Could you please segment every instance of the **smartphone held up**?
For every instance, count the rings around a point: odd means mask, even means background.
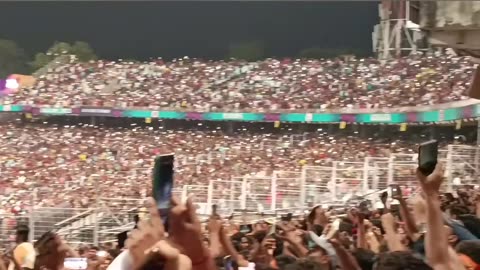
[[[437,164],[438,154],[438,141],[434,140],[432,140],[427,142],[423,143],[419,146],[418,157],[418,166],[420,171],[423,175],[427,176],[433,173]]]
[[[167,226],[167,222],[168,214],[170,208],[170,204],[172,196],[174,167],[174,154],[168,154],[166,155],[161,155],[155,158],[153,173],[152,193],[156,203],[160,215],[163,221],[165,226]]]

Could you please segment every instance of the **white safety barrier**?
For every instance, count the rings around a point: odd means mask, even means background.
[[[314,205],[322,204],[346,206],[350,200],[361,198],[375,201],[378,197],[378,193],[384,191],[392,184],[398,184],[413,194],[416,186],[415,171],[418,162],[416,154],[393,154],[385,158],[367,157],[361,162],[331,161],[328,166],[301,166],[299,171],[275,171],[258,175],[248,175],[222,180],[211,180],[208,185],[186,185],[174,190],[173,194],[185,201],[189,196],[198,207],[197,213],[203,218],[211,214],[212,205],[217,205],[218,213],[225,217],[235,214],[237,217],[244,212],[256,213],[260,216],[276,215],[279,213],[293,211],[300,214]],[[12,236],[13,228],[20,223],[29,224],[32,232],[31,238],[36,239],[44,233],[53,229],[72,243],[98,244],[116,241],[116,235],[133,227],[133,217],[138,214],[140,218],[146,217],[146,210],[143,206],[144,198],[103,198],[100,191],[87,208],[76,208],[62,207],[56,208],[34,207],[25,215],[3,215],[0,233],[7,242]],[[480,152],[478,147],[462,145],[450,145],[439,153],[439,160],[444,164],[446,181],[442,189],[449,190],[455,187],[467,184],[478,185]],[[208,162],[209,158],[205,157],[201,161]]]

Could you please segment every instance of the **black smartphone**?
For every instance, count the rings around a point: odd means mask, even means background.
[[[402,192],[400,187],[399,186],[399,185],[394,184],[390,186],[390,190],[393,198],[394,197],[395,198],[400,197],[402,196]]]
[[[387,202],[388,198],[388,192],[386,191],[384,192],[380,195],[381,202],[385,204]]]
[[[214,217],[219,217],[218,213],[217,212],[217,208],[218,208],[216,204],[213,204],[211,208],[211,215]]]
[[[167,220],[170,207],[173,185],[174,163],[174,154],[168,154],[166,155],[162,155],[155,158],[153,173],[153,183],[152,187],[153,189],[152,193],[157,205],[158,210],[163,222],[166,227],[168,225]]]
[[[242,224],[244,225],[240,225],[240,232],[244,234],[247,234],[252,232],[253,230],[253,226],[250,224]]]
[[[434,140],[432,140],[427,142],[423,143],[419,146],[418,161],[418,165],[420,172],[426,176],[430,175],[434,171],[437,164],[438,152],[438,141]]]
[[[281,215],[281,221],[284,222],[290,222],[293,216],[291,213],[289,213],[285,215]]]

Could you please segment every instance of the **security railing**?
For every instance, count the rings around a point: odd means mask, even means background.
[[[218,206],[219,214],[226,217],[232,215],[238,216],[245,211],[256,214],[251,217],[274,215],[276,213],[294,211],[301,212],[316,204],[348,206],[350,202],[360,199],[378,200],[378,193],[384,191],[392,184],[398,184],[413,193],[416,185],[415,172],[418,160],[415,154],[393,154],[386,158],[366,157],[363,162],[332,161],[331,166],[303,166],[301,172],[289,171],[274,171],[270,174],[259,176],[249,175],[223,180],[212,180],[206,185],[185,185],[174,190],[174,195],[185,201],[189,196],[197,206],[197,212],[203,220],[211,213],[212,204]],[[49,230],[54,230],[71,243],[99,244],[117,241],[116,238],[119,233],[133,228],[133,216],[137,215],[142,219],[146,214],[142,198],[105,198],[98,192],[88,208],[52,207],[34,207],[25,215],[3,215],[0,231],[4,244],[13,240],[14,228],[19,223],[29,224],[31,231],[31,238],[36,239]],[[450,190],[454,187],[467,184],[478,185],[478,147],[461,145],[450,145],[439,153],[439,161],[445,165],[445,179],[444,190]]]

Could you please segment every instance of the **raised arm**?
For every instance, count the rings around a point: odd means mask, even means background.
[[[248,261],[245,260],[235,249],[228,236],[222,228],[219,232],[220,239],[219,239],[222,246],[225,252],[230,255],[233,260],[236,261],[239,266],[244,267],[248,267]]]
[[[361,269],[356,260],[351,253],[342,246],[336,238],[329,240],[329,241],[333,247],[337,256],[338,256],[338,260],[341,266],[341,269],[356,270],[361,270]]]
[[[352,222],[357,226],[357,247],[360,248],[368,249],[368,244],[366,238],[366,233],[365,218],[364,214],[358,211],[357,209],[353,208],[347,214],[347,215]]]
[[[210,247],[210,252],[213,258],[215,258],[221,255],[222,251],[222,244],[220,239],[220,235],[222,230],[222,226],[221,221],[215,218],[216,217],[212,217],[209,219],[208,226],[209,233]]]
[[[295,229],[290,227],[291,226],[285,226],[281,224],[277,224],[277,226],[281,228],[284,232],[284,234],[280,236],[283,240],[288,242],[289,246],[291,247],[298,257],[303,257],[307,255],[308,251],[308,249],[303,245],[297,241],[295,239]]]
[[[441,204],[439,197],[439,190],[443,180],[443,171],[440,165],[437,165],[434,172],[428,176],[423,175],[417,168],[417,178],[421,186],[426,198],[427,218],[427,232],[425,238],[425,244],[426,256],[430,265],[436,270],[455,270],[449,266],[449,245],[447,236],[444,227],[443,217],[440,206]]]
[[[402,218],[402,219],[405,223],[405,229],[407,233],[407,234],[412,240],[416,241],[418,238],[418,231],[417,227],[415,223],[415,220],[413,216],[410,212],[406,201],[403,197],[404,196],[394,196],[393,198],[398,200],[400,205],[400,214]]]
[[[385,237],[389,250],[393,252],[394,251],[403,251],[407,249],[401,242],[400,236],[397,233],[395,229],[395,221],[394,217],[391,213],[387,213],[382,215],[381,219],[382,225],[385,231],[386,237]]]

